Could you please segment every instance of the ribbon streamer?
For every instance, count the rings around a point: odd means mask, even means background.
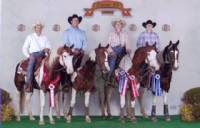
[[[54,90],[55,86],[52,84],[51,83],[49,87],[50,91],[50,107],[53,107],[54,109],[55,105],[55,101],[54,94]]]
[[[155,73],[153,75],[152,73],[151,85],[151,89],[155,96],[161,96],[162,95],[162,91],[160,83],[160,75]]]

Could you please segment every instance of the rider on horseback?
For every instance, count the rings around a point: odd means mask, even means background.
[[[108,61],[109,61],[110,70],[108,74],[107,79],[108,84],[111,84],[111,82],[114,71],[117,67],[121,59],[124,55],[126,52],[130,52],[130,49],[126,49],[126,48],[130,48],[130,43],[129,45],[128,37],[127,33],[123,32],[122,30],[126,23],[122,20],[115,20],[117,21],[113,21],[112,24],[115,30],[115,31],[110,33],[108,41],[109,45],[110,46],[108,51],[109,53]]]
[[[28,35],[25,41],[22,49],[23,53],[29,60],[27,70],[27,76],[25,84],[25,91],[27,92],[31,92],[33,91],[33,87],[34,75],[33,74],[35,66],[39,63],[37,58],[41,58],[39,57],[45,58],[45,56],[49,56],[45,54],[49,52],[50,52],[50,43],[46,36],[42,34],[42,29],[43,31],[44,25],[40,22],[36,22],[33,26],[34,33]],[[34,85],[34,86],[38,86],[36,85]],[[38,88],[40,87],[35,87]]]

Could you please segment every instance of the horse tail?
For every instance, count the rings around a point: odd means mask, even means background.
[[[19,108],[20,106],[20,112],[23,113],[25,104],[25,98],[26,100],[25,95],[25,91],[23,90],[21,91],[20,92],[20,93],[19,106],[20,104]]]

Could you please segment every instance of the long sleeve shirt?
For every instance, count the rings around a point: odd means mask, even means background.
[[[152,44],[156,43],[156,47],[157,51],[160,51],[160,40],[158,35],[156,35],[158,34],[154,32],[150,32],[144,31],[146,32],[142,32],[139,36],[137,42],[137,48],[143,47],[146,46],[147,41],[149,45],[154,45]]]
[[[111,52],[112,52],[112,47],[119,46],[117,45],[126,46],[126,48],[130,50],[130,46],[127,33],[123,32],[118,33],[116,32],[111,32],[109,35],[108,42],[110,46],[108,51]]]
[[[43,49],[47,48],[51,49],[51,46],[49,41],[46,36],[42,35],[39,36],[35,33],[28,35],[26,39],[22,48],[22,50],[23,54],[27,57],[29,57],[31,53],[36,52],[42,51]]]
[[[70,27],[69,29],[65,30],[64,35],[64,44],[68,46],[74,45],[74,48],[78,49],[82,49],[85,50],[87,45],[87,42],[86,33],[82,30],[78,28],[76,28]]]

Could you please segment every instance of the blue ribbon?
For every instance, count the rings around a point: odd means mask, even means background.
[[[162,95],[162,91],[160,83],[160,75],[155,73],[152,75],[151,83],[151,87],[152,91],[153,92],[155,96],[161,96]]]
[[[120,93],[123,89],[124,83],[125,83],[126,73],[124,70],[121,70],[119,73],[119,91]]]

